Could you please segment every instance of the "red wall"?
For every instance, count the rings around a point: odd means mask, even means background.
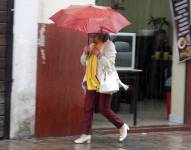
[[[46,30],[45,37],[46,41],[45,48],[46,64],[42,64],[42,58],[40,48],[38,50],[38,63],[37,82],[37,86],[36,123],[35,134],[37,137],[46,136],[60,136],[71,135],[79,133],[80,129],[82,115],[83,109],[83,91],[81,87],[81,83],[83,75],[83,69],[80,63],[80,58],[83,48],[87,41],[87,35],[82,33],[58,28],[53,25],[47,25]]]
[[[186,72],[187,70],[186,75],[186,95],[185,110],[185,123],[191,125],[191,60],[190,60],[186,62]]]

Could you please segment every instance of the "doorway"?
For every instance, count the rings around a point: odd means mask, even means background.
[[[137,104],[137,126],[153,126],[170,125],[173,123],[169,123],[170,108],[171,98],[171,78],[172,62],[172,36],[173,31],[171,19],[171,13],[169,1],[164,0],[160,1],[142,0],[143,1],[133,0],[126,1],[119,1],[117,10],[121,12],[125,16],[132,22],[132,25],[122,30],[121,32],[136,33],[136,49],[135,64],[135,68],[143,70],[139,77],[139,88],[140,92],[139,97]],[[114,102],[112,106],[113,110],[117,112],[128,124],[132,126],[134,121],[133,118],[133,114],[131,110],[132,104],[132,99],[135,95],[132,94],[132,88],[131,84],[129,90],[126,92],[122,90],[117,94],[119,95],[118,102]],[[114,126],[98,113],[96,113],[94,119],[94,128],[114,127]],[[107,0],[98,0],[95,2],[99,5],[111,6],[111,1]]]

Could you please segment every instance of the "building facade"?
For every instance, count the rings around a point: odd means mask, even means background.
[[[10,113],[6,113],[9,121],[5,122],[6,124],[11,123],[7,126],[10,133],[10,138],[14,138],[27,137],[35,136],[35,131],[37,127],[36,122],[38,119],[36,113],[38,109],[37,95],[38,91],[37,87],[38,75],[38,60],[39,56],[38,41],[38,33],[39,23],[44,23],[48,24],[51,23],[48,18],[58,10],[65,7],[69,6],[71,4],[95,4],[95,0],[76,0],[64,1],[58,0],[54,1],[48,0],[35,0],[31,1],[19,0],[14,0],[14,12],[13,35],[13,46],[12,50],[13,54],[12,59],[12,72],[8,72],[11,74],[12,82],[11,86],[12,90],[8,92],[10,92],[11,97],[7,103]],[[178,51],[176,45],[176,41],[175,34],[173,34],[173,50],[172,85],[172,89],[171,112],[169,122],[173,122],[183,124],[191,124],[191,113],[189,108],[191,107],[190,91],[191,83],[190,76],[191,70],[190,66],[191,62],[189,61],[181,63],[178,62]],[[0,7],[0,35],[0,50],[1,60],[5,59],[4,58],[4,50],[6,45],[4,40],[5,20],[3,17],[4,9],[3,4]],[[0,110],[0,116],[1,114],[1,110],[5,108],[4,101],[0,99],[0,106],[4,107],[4,108]],[[75,120],[69,123],[75,124]],[[4,82],[3,76],[1,81],[0,82]],[[173,33],[175,33],[175,29],[173,29]],[[75,118],[75,116],[71,116],[71,118]],[[0,1],[4,3],[4,0]],[[0,79],[1,80],[1,74]]]

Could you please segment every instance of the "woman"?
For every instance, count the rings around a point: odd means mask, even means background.
[[[109,40],[109,34],[105,33],[94,33],[90,35],[90,39],[91,38],[93,43],[88,46],[86,46],[83,53],[81,57],[81,64],[85,66],[86,66],[86,72],[83,81],[82,85],[86,92],[85,97],[84,115],[82,125],[81,131],[82,133],[80,137],[73,142],[78,143],[90,143],[91,141],[91,132],[93,117],[93,111],[94,105],[97,98],[99,101],[99,112],[103,115],[119,129],[120,134],[119,141],[123,141],[127,136],[127,132],[129,129],[128,125],[124,123],[122,119],[117,116],[111,109],[111,104],[112,96],[111,94],[107,94],[99,93],[99,82],[104,71],[111,71],[115,74],[120,86],[122,86],[127,89],[127,86],[126,86],[120,81],[114,65],[115,65],[115,61],[116,53],[115,47],[112,41]]]

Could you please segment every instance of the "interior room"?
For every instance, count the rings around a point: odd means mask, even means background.
[[[129,85],[129,89],[126,92],[122,89],[113,95],[112,109],[118,114],[131,126],[153,126],[170,125],[169,119],[171,95],[171,79],[172,57],[172,28],[171,13],[169,1],[165,0],[118,0],[114,5],[114,1],[108,0],[97,0],[97,5],[113,6],[113,8],[122,13],[133,24],[122,30],[123,34],[115,34],[116,37],[112,39],[118,52],[116,59],[116,65],[121,80],[125,83]],[[95,107],[94,121],[93,128],[114,127],[112,124],[107,121],[104,117],[99,114],[99,110]],[[134,73],[130,72],[135,69],[140,71]]]

